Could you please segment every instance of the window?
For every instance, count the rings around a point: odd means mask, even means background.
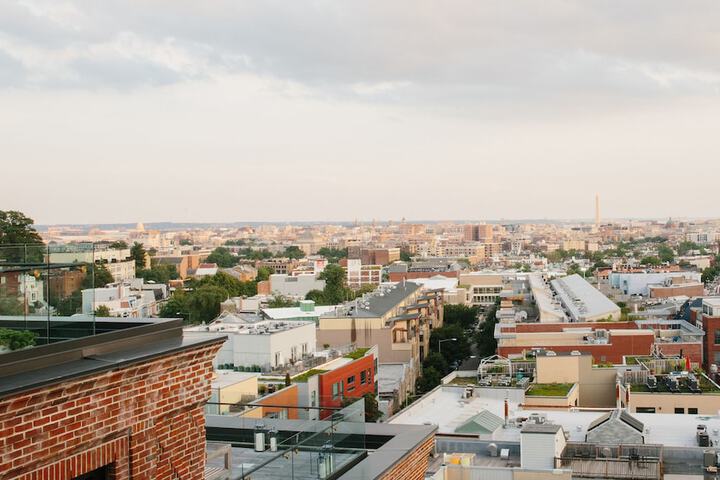
[[[656,407],[637,407],[636,409],[636,413],[656,413],[655,408]]]
[[[336,400],[339,394],[338,384],[337,383],[333,383],[332,386],[332,398]]]
[[[355,381],[355,376],[353,375],[354,376],[349,376],[347,379],[347,383],[349,384],[353,384]]]
[[[683,414],[685,413],[685,409],[683,408],[677,408],[677,406],[674,410],[674,413],[677,414]]]
[[[281,353],[277,352],[274,354],[274,358],[275,366],[279,366],[280,364],[280,354]]]
[[[313,407],[317,406],[317,393],[314,389],[311,393],[311,406]]]
[[[698,408],[694,408],[690,407],[692,408],[688,408],[688,414],[698,414]]]
[[[366,384],[367,382],[367,376],[366,371],[362,370],[360,374],[360,383],[362,384]]]

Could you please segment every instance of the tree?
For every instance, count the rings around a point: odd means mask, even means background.
[[[470,344],[463,328],[457,324],[449,324],[431,331],[430,340],[430,348],[434,351],[440,350],[443,356],[448,364],[458,363],[466,358],[470,355]],[[448,340],[453,338],[457,340],[443,342],[440,348],[440,340]]]
[[[580,266],[577,263],[573,262],[566,270],[567,275],[579,274],[582,275],[582,271]]]
[[[146,259],[147,253],[142,243],[134,242],[133,246],[131,247],[130,252],[131,257],[135,260],[136,268],[137,270],[145,268],[146,263]]]
[[[43,248],[39,248],[43,243],[42,239],[33,226],[34,221],[19,211],[4,211],[0,210],[0,258],[8,262],[16,262],[37,263],[43,261]]]
[[[185,322],[189,323],[191,319],[189,313],[188,300],[189,296],[182,290],[177,289],[160,310],[159,316],[163,318],[177,318],[178,316],[183,318]]]
[[[228,296],[232,297],[241,296],[252,296],[257,294],[257,283],[254,281],[243,282],[232,276],[222,271],[210,276],[206,276],[199,280],[194,280],[191,285],[196,288],[207,286],[216,286],[225,290]]]
[[[674,252],[671,248],[666,245],[661,245],[658,249],[658,256],[661,262],[673,263],[674,259]]]
[[[99,305],[95,310],[95,316],[98,317],[111,317],[109,308],[105,305]]]
[[[364,294],[373,292],[376,288],[376,285],[370,284],[367,284],[363,285],[358,289],[353,292],[353,297],[356,298],[361,296]]]
[[[112,243],[109,246],[110,249],[121,250],[126,249],[128,248],[128,244],[124,241],[116,241]]]
[[[286,387],[291,385],[291,378],[289,372],[287,372],[285,376],[285,385]]]
[[[297,302],[286,297],[282,295],[274,295],[268,302],[268,308],[276,308],[293,307],[297,305]]]
[[[49,303],[56,308],[57,314],[61,316],[70,316],[79,312],[82,306],[81,290],[78,290],[73,292],[71,296],[63,298],[51,297],[50,301]]]
[[[142,278],[147,282],[151,282],[167,284],[171,280],[179,279],[179,275],[175,266],[167,264],[157,264],[148,269],[141,269],[136,272],[136,278]]]
[[[437,352],[431,351],[426,357],[423,363],[423,369],[433,368],[442,375],[446,374],[449,370],[448,364],[443,355]]]
[[[82,282],[82,288],[86,289],[93,288],[102,288],[109,284],[114,282],[112,275],[105,265],[100,263],[89,266],[91,271],[86,274]]]
[[[282,257],[286,257],[292,259],[301,259],[305,257],[305,253],[297,246],[289,246],[278,256]]]
[[[661,264],[661,259],[655,256],[646,256],[640,260],[640,264],[642,265],[651,266],[657,266]]]
[[[341,258],[347,258],[347,249],[340,249],[329,247],[323,247],[318,250],[317,254],[327,258],[329,263],[338,263]]]
[[[321,290],[314,289],[309,291],[306,295],[305,300],[312,300],[315,304],[320,305],[328,305],[325,299],[324,292]]]
[[[216,247],[206,259],[207,263],[213,263],[217,264],[220,268],[229,268],[234,266],[238,264],[239,258],[231,252],[225,247]]]
[[[479,330],[474,338],[478,355],[485,357],[495,354],[497,347],[497,341],[494,335],[495,326],[497,323],[496,312],[498,305],[496,302],[486,313],[485,320],[481,325]]]
[[[273,273],[272,269],[268,267],[259,267],[257,270],[256,280],[257,282],[269,280],[269,276]]]
[[[426,369],[423,369],[422,376],[416,380],[416,389],[418,393],[425,393],[431,390],[440,384],[442,376],[434,367],[430,367]]]
[[[212,285],[207,285],[199,288],[192,292],[188,299],[188,308],[191,315],[190,321],[195,322],[208,322],[216,318],[220,312],[220,304],[228,299],[228,292],[220,287]]]
[[[412,260],[410,253],[405,250],[401,250],[400,255],[400,260],[404,262],[411,262]]]
[[[470,329],[477,323],[479,311],[479,307],[475,306],[469,306],[458,304],[448,304],[443,307],[444,324],[458,324],[464,329]]]
[[[346,300],[348,296],[347,286],[345,286],[346,272],[341,266],[334,264],[328,264],[319,276],[319,278],[325,281],[325,287],[323,291],[323,296],[325,304],[334,305],[339,304]]]
[[[193,244],[192,240],[185,238],[184,238],[179,241],[179,245],[182,246],[192,246]]]

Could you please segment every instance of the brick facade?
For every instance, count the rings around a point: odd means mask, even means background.
[[[24,392],[0,400],[0,479],[70,479],[106,465],[112,479],[202,479],[204,475],[205,453],[205,429],[203,406],[209,397],[213,359],[222,344],[199,345],[173,354],[167,354],[154,359]]]
[[[420,445],[399,462],[394,465],[391,470],[386,473],[380,478],[383,480],[421,480],[425,478],[425,473],[427,469],[429,458],[435,446],[435,436],[433,435],[428,438]]]

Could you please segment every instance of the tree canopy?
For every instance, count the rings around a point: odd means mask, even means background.
[[[134,243],[130,250],[131,257],[135,260],[136,270],[144,269],[145,265],[146,257],[147,253],[142,243],[134,242]]]
[[[347,258],[347,249],[341,249],[330,247],[321,247],[317,252],[318,255],[321,255],[327,259],[329,263],[338,263],[341,258]]]
[[[44,253],[42,248],[28,248],[27,245],[43,245],[42,239],[33,226],[34,221],[19,211],[6,211],[0,210],[0,259],[10,262],[39,262],[43,261]]]
[[[444,314],[444,324],[448,325],[451,324],[459,324],[464,329],[471,329],[477,322],[479,310],[479,307],[475,306],[469,306],[458,304],[447,304],[443,306]]]
[[[216,247],[208,256],[206,260],[209,263],[214,263],[218,265],[218,267],[225,268],[229,268],[234,266],[238,264],[239,258],[235,255],[228,249],[225,247]]]

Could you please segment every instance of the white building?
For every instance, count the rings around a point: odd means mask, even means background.
[[[317,279],[316,275],[312,274],[307,274],[294,276],[285,274],[273,274],[269,276],[270,286],[270,290],[273,295],[281,295],[287,297],[300,298],[304,298],[310,290],[323,290],[325,286],[325,281]]]
[[[207,325],[189,327],[185,329],[185,336],[228,336],[228,341],[223,345],[214,362],[215,366],[241,366],[246,367],[259,366],[266,372],[288,364],[293,364],[316,352],[316,342],[315,323],[310,321],[284,321],[260,320],[253,322],[237,316],[224,316]]]
[[[575,274],[550,281],[557,298],[572,322],[581,322],[611,320],[619,320],[621,315],[620,308],[613,302],[579,275]]]
[[[130,259],[123,261],[114,261],[103,264],[111,274],[115,282],[121,282],[135,278],[136,270],[135,259]]]
[[[23,274],[19,276],[18,282],[18,296],[28,305],[34,305],[37,303],[44,303],[44,282],[29,274]]]
[[[628,273],[614,272],[609,275],[609,282],[612,287],[621,290],[624,295],[641,295],[647,297],[650,295],[650,285],[657,285],[672,284],[672,279],[684,277],[689,282],[697,283],[701,281],[701,274],[697,272],[685,271],[679,272],[634,272]]]
[[[361,260],[359,259],[348,259],[346,269],[347,275],[346,280],[348,287],[355,289],[359,288],[365,285],[379,285],[382,280],[382,265],[362,265]]]
[[[90,316],[99,306],[106,306],[110,312],[110,316],[122,317],[141,318],[156,316],[159,312],[160,307],[168,295],[167,288],[164,284],[145,284],[142,278],[128,281],[114,283],[102,288],[86,289],[82,290],[82,313]]]

